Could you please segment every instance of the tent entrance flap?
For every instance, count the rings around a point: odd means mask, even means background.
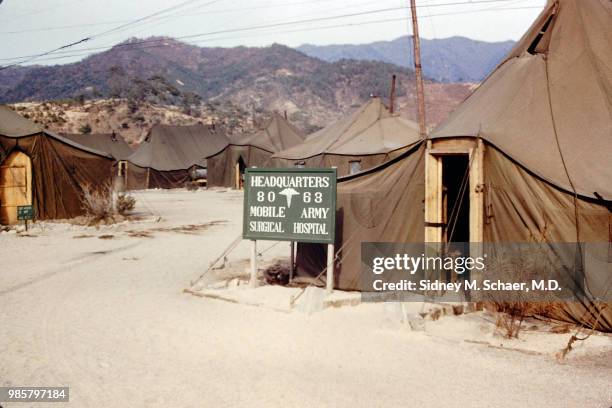
[[[18,223],[17,216],[17,206],[32,205],[32,166],[31,159],[24,153],[19,151],[15,151],[7,157],[5,161],[0,164],[0,224],[11,225]]]

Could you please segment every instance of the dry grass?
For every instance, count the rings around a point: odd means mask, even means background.
[[[144,231],[139,231],[129,230],[131,231],[126,231],[129,237],[138,238],[153,238],[152,232],[143,230]]]
[[[185,225],[174,227],[162,227],[153,229],[153,231],[164,232],[175,232],[189,234],[196,234],[201,231],[205,230],[213,226],[226,224],[228,222],[224,220],[217,220],[213,221],[199,224],[193,224]]]
[[[81,206],[85,214],[85,224],[90,225],[110,224],[124,220],[126,214],[133,210],[136,204],[136,200],[131,196],[123,194],[115,194],[111,183],[106,183],[102,185],[95,187],[89,184],[82,185],[83,194],[81,200]]]
[[[77,235],[73,236],[73,239],[77,239],[90,238],[94,237],[94,235],[86,234],[80,234],[82,235]]]
[[[195,181],[187,181],[184,186],[187,191],[197,191],[199,188],[199,186],[197,182]]]
[[[109,182],[96,188],[88,184],[82,186],[83,193],[81,201],[81,205],[87,219],[89,225],[94,225],[115,222],[115,212],[113,206],[113,189]]]

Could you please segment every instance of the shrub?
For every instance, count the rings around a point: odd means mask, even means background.
[[[122,219],[126,214],[135,208],[136,200],[131,196],[124,194],[119,194],[115,196],[112,184],[108,183],[95,188],[88,184],[82,186],[83,193],[81,201],[81,205],[90,226],[104,223],[112,223]]]
[[[93,225],[101,223],[114,222],[113,198],[113,190],[110,184],[103,185],[96,189],[89,184],[86,184],[82,186],[83,193],[81,201],[81,205],[86,217],[88,218],[88,224]]]
[[[92,129],[90,125],[89,124],[85,124],[79,128],[79,132],[83,134],[90,134],[92,131]]]
[[[129,195],[125,194],[118,194],[115,207],[117,213],[121,215],[126,215],[127,213],[132,211],[135,207],[136,202],[135,198]]]

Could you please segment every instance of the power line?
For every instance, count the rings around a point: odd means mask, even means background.
[[[269,24],[241,27],[236,28],[175,37],[176,41],[229,33],[241,32],[301,24],[322,21],[326,21],[344,18],[374,14],[406,9],[405,5],[404,7],[396,7],[339,15],[322,17]],[[0,67],[0,70],[19,65],[50,54],[66,54],[70,53],[66,49],[89,40],[84,39],[73,43],[69,44],[43,54],[39,54],[26,56],[1,59],[11,61],[29,58],[29,60],[15,62],[7,66]],[[477,0],[467,2],[463,1],[459,2],[443,3],[439,3],[427,5],[427,7],[438,7],[471,4],[494,3],[503,3],[517,0]],[[162,47],[168,39],[154,39],[148,40],[133,41],[128,43],[122,43],[114,46],[120,48],[126,47],[133,48],[136,46],[146,44],[158,44],[161,42]],[[456,12],[431,15],[431,17],[446,15],[463,14],[486,10],[467,10],[469,11]],[[113,48],[113,46],[101,46],[82,49],[78,51],[93,51]],[[535,6],[533,7],[525,7],[505,8],[510,9],[541,8]],[[62,58],[67,58],[72,55],[63,55]],[[344,26],[357,25],[355,24],[347,24]],[[303,29],[306,32],[311,30]],[[73,56],[79,56],[78,53]]]
[[[207,5],[199,6],[191,10],[187,10],[182,14],[172,14],[168,16],[163,16],[153,20],[155,21],[173,18],[189,17],[206,14],[225,14],[235,12],[270,8],[283,7],[316,3],[328,3],[334,0],[312,0],[308,1],[304,1],[276,4],[271,4],[249,7],[237,8],[221,10],[211,10],[203,12],[193,13],[188,11],[196,10]],[[109,21],[94,23],[68,25],[60,26],[36,28],[0,32],[0,35],[29,33],[34,32],[41,32],[54,31],[77,28],[128,23],[133,20],[115,20],[113,21]]]
[[[251,26],[235,28],[175,37],[176,40],[188,39],[228,33],[249,31],[270,28],[280,27],[313,22],[324,21],[375,14],[407,9],[407,6],[400,6],[346,14],[314,18],[269,24]],[[63,49],[88,41],[97,36],[93,36],[42,54],[10,58],[1,60],[16,60],[30,58],[29,60],[17,62],[6,66],[0,67],[0,70],[25,63],[29,62],[34,59],[54,53],[62,53]],[[473,1],[460,1],[445,3],[430,4],[425,7],[441,7],[461,5],[467,5],[489,3],[503,3],[517,0],[475,0]],[[116,45],[116,47],[132,46],[141,44],[158,43],[166,39],[157,39],[155,40],[144,40]],[[95,47],[83,50],[93,50],[108,49],[108,45],[103,47]],[[189,0],[176,7],[179,7],[184,4],[193,2],[195,0]],[[111,29],[103,33],[108,33],[116,29]],[[144,17],[137,20],[142,21]],[[416,6],[420,8],[426,6]],[[222,0],[214,0],[216,2]],[[160,13],[153,13],[156,15]]]
[[[235,36],[219,37],[189,42],[184,44],[193,45],[203,44],[215,41],[229,40],[282,34],[304,32],[347,27],[406,21],[408,17],[403,17],[399,18],[392,18],[339,24],[279,31],[250,34],[246,34]],[[43,59],[45,61],[58,60],[89,55],[90,51],[103,50],[108,50],[117,47],[125,48],[126,51],[135,51],[163,47],[167,46],[168,39],[159,39],[155,40],[143,40],[139,42],[126,43],[109,46],[82,49],[71,54],[61,55]],[[491,8],[447,13],[433,14],[420,17],[420,19],[424,19],[442,16],[447,16],[476,13],[490,11],[541,9],[539,6],[523,6],[525,7]]]
[[[182,7],[188,4],[196,2],[201,0],[186,0],[179,4],[159,11],[145,16],[119,26],[85,38],[81,39],[51,50],[38,54],[27,57],[20,57],[15,59],[20,59],[27,58],[27,60],[0,67],[0,70],[2,70],[18,65],[30,62],[40,58],[74,46],[83,43],[90,41],[93,39],[107,35],[110,33],[125,29],[129,26],[142,22],[148,19],[159,15]],[[223,0],[213,0],[206,4],[208,5],[216,3]]]

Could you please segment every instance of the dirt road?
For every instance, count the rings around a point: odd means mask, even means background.
[[[55,224],[34,229],[31,237],[0,233],[0,386],[70,386],[71,407],[268,407],[320,407],[324,406],[347,407],[409,406],[414,407],[609,407],[612,403],[612,371],[609,366],[580,362],[559,364],[549,355],[531,355],[494,349],[419,332],[411,332],[375,305],[329,310],[314,314],[284,313],[187,295],[181,292],[241,231],[241,197],[237,192],[145,192],[137,195],[140,211],[147,215],[146,221],[96,229]],[[247,256],[248,246],[240,247],[235,257]]]

